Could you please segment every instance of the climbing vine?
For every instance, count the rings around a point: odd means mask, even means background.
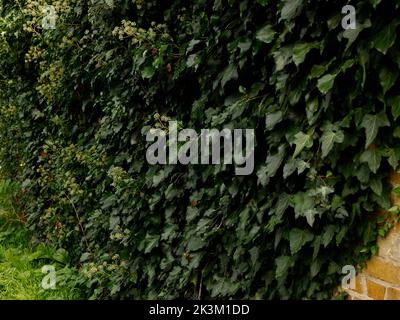
[[[397,167],[400,158],[399,137],[400,96],[397,91],[400,60],[397,32],[399,23],[399,4],[393,0],[351,0],[357,11],[357,29],[343,30],[341,9],[349,1],[299,0],[210,1],[68,0],[62,1],[2,0],[0,6],[0,159],[2,174],[19,181],[29,227],[42,239],[65,248],[81,271],[80,283],[89,298],[282,298],[331,298],[340,280],[342,267],[348,264],[358,266],[377,250],[375,242],[382,223],[374,218],[377,210],[390,208],[388,174]],[[235,176],[233,166],[179,165],[149,165],[146,161],[146,131],[169,119],[177,120],[186,128],[254,128],[256,133],[255,172],[249,176]],[[44,5],[53,5],[56,13],[55,28],[43,28]]]

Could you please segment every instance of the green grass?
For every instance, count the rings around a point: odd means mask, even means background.
[[[0,215],[0,300],[64,300],[79,299],[79,291],[74,288],[74,278],[76,275],[76,271],[68,266],[68,256],[65,250],[57,250],[45,245],[41,245],[34,247],[30,244],[30,237],[29,233],[23,225],[14,223],[11,225]],[[55,267],[57,280],[55,289],[42,289],[42,279],[47,275],[41,272],[44,265],[52,265]]]

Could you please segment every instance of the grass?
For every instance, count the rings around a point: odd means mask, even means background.
[[[15,196],[18,190],[18,185],[10,180],[0,179],[0,300],[68,300],[80,298],[79,290],[75,288],[78,270],[69,267],[68,253],[62,249],[57,249],[44,244],[33,246],[31,240],[32,237],[15,207]],[[42,272],[42,267],[46,265],[51,265],[55,268],[56,274],[56,284],[54,289],[44,289],[42,286],[42,281],[48,274]]]
[[[9,216],[0,211],[0,300],[65,300],[80,299],[79,290],[74,288],[74,281],[77,271],[68,266],[68,255],[66,251],[61,249],[56,249],[42,244],[35,247],[31,245],[29,232],[23,224],[14,221],[10,222]],[[44,289],[42,286],[42,281],[47,274],[42,272],[43,265],[51,265],[55,267],[56,273],[56,284],[55,289]]]

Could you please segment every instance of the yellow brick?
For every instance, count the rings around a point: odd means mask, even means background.
[[[387,287],[387,293],[386,300],[400,300],[400,290],[398,289],[389,287],[388,289]]]
[[[398,267],[392,263],[385,260],[379,257],[374,257],[370,258],[372,259],[367,263],[367,267],[365,272],[376,278],[392,283],[396,285],[400,285],[400,267]]]
[[[355,277],[355,282],[356,288],[355,286],[354,291],[362,294],[364,293],[364,288],[363,283],[365,280],[363,276],[359,275]]]
[[[375,300],[384,300],[386,288],[380,284],[376,282],[369,279],[367,281],[367,286],[368,296],[374,299]]]
[[[379,252],[378,254],[379,256],[389,258],[395,261],[400,263],[400,229],[398,225],[396,225],[390,232],[386,238],[379,238],[378,243],[379,248]]]

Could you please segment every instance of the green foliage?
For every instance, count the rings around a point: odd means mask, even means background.
[[[76,281],[78,273],[75,269],[69,267],[66,260],[61,261],[60,256],[63,250],[56,250],[48,246],[42,244],[34,248],[30,244],[30,234],[24,226],[14,222],[10,224],[10,221],[1,214],[0,219],[0,300],[22,300],[56,300],[60,299],[65,300],[80,298],[77,281]],[[41,286],[42,280],[45,275],[41,270],[42,266],[46,264],[53,265],[57,273],[57,281],[55,289],[44,290]]]
[[[399,131],[398,72],[400,65],[397,37],[399,5],[395,0],[379,1],[357,0],[352,3],[357,9],[357,30],[341,29],[341,8],[347,1],[331,2],[320,0],[197,1],[84,0],[52,1],[58,13],[56,30],[44,30],[34,1],[3,1],[0,23],[1,117],[0,159],[4,177],[17,179],[21,186],[29,225],[38,236],[68,250],[73,262],[81,267],[81,283],[86,285],[86,294],[93,298],[317,298],[329,298],[338,284],[342,265],[359,265],[376,251],[375,241],[379,228],[372,216],[377,209],[390,207],[386,178],[391,169],[397,169],[400,154],[398,148]],[[185,128],[256,128],[256,170],[252,176],[235,176],[232,166],[149,166],[145,160],[146,148],[145,133],[156,124],[155,113],[183,122]]]

